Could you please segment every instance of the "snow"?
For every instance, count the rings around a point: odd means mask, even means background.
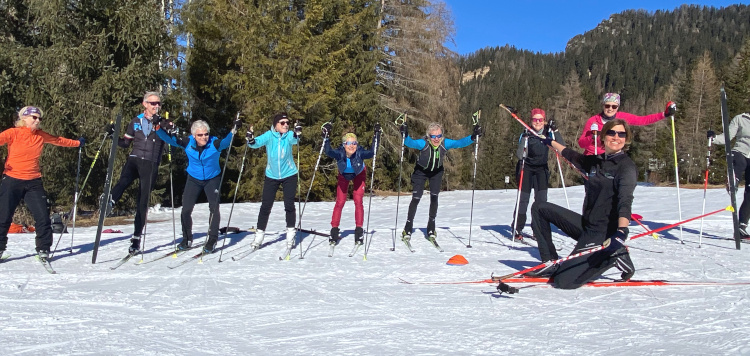
[[[95,228],[76,228],[73,254],[67,253],[71,234],[65,234],[52,263],[59,274],[50,276],[33,258],[33,234],[10,235],[8,250],[13,256],[0,265],[0,341],[6,355],[27,354],[81,355],[85,354],[234,355],[285,353],[312,355],[347,354],[390,355],[471,354],[476,355],[611,354],[750,354],[750,288],[746,286],[711,286],[555,289],[544,286],[525,287],[517,295],[498,294],[493,284],[405,285],[400,279],[413,282],[477,281],[539,264],[537,249],[511,242],[508,237],[516,191],[477,191],[471,247],[466,249],[469,228],[471,191],[442,192],[438,221],[438,241],[446,252],[440,253],[423,238],[429,202],[420,203],[412,243],[417,252],[409,253],[399,239],[391,252],[396,197],[373,197],[370,228],[375,231],[366,262],[361,251],[354,258],[347,257],[353,245],[353,203],[347,202],[342,219],[343,240],[330,259],[326,238],[304,234],[305,259],[299,259],[299,249],[294,249],[291,261],[278,261],[284,247],[283,203],[276,202],[263,249],[238,262],[230,258],[252,242],[252,233],[229,234],[221,264],[217,254],[169,270],[188,255],[140,265],[136,258],[114,271],[109,268],[127,252],[129,234],[104,234],[96,264],[90,264]],[[721,212],[705,219],[701,249],[698,244],[701,220],[684,225],[683,244],[678,243],[679,229],[665,231],[659,240],[647,236],[630,242],[632,258],[638,269],[634,278],[685,281],[749,281],[747,244],[735,250],[730,212]],[[637,187],[632,211],[643,216],[645,225],[654,228],[678,221],[676,188]],[[172,211],[162,208],[151,213],[147,233],[145,262],[163,254],[172,247]],[[328,232],[333,202],[308,203],[303,220],[303,227]],[[259,203],[235,204],[230,225],[248,229],[256,223]],[[681,189],[683,219],[702,214],[703,190]],[[197,205],[193,214],[197,243],[204,240],[208,224],[207,204]],[[706,213],[730,204],[724,189],[708,190]],[[572,240],[556,232],[553,237],[563,257],[573,248]],[[571,207],[577,210],[582,205],[583,187],[568,187]],[[398,232],[402,228],[410,197],[401,196]],[[455,254],[466,256],[468,266],[447,266],[446,261]],[[551,189],[548,201],[566,205],[562,189]],[[231,204],[222,204],[222,226],[226,226]],[[132,233],[132,224],[108,227]],[[604,277],[617,278],[620,272],[611,269]],[[644,231],[633,223],[632,234]]]

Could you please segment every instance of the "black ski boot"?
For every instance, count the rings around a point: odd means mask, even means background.
[[[182,251],[190,249],[192,246],[192,238],[188,237],[184,238],[183,238],[181,242],[177,247],[178,252],[179,251]]]
[[[358,227],[355,228],[355,244],[358,245],[363,245],[364,243],[363,228],[358,226]]]
[[[215,252],[216,244],[218,239],[217,236],[209,236],[209,237],[205,244],[203,248],[203,253],[206,254],[210,254]]]
[[[131,241],[131,245],[129,248],[129,254],[134,255],[141,251],[140,250],[141,237],[139,236],[133,236],[130,241]]]
[[[334,245],[338,244],[339,238],[340,229],[337,227],[333,227],[330,231],[329,243],[332,245]]]

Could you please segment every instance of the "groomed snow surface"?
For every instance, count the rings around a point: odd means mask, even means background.
[[[371,355],[520,355],[565,354],[618,355],[627,354],[688,355],[750,354],[750,286],[708,286],[554,289],[544,285],[524,288],[516,295],[499,294],[491,284],[403,284],[400,279],[412,282],[478,281],[539,264],[537,248],[511,243],[509,231],[516,195],[514,190],[476,191],[471,249],[468,244],[471,191],[441,192],[438,219],[438,241],[446,251],[440,254],[424,237],[429,201],[420,203],[411,244],[417,251],[411,254],[398,239],[392,252],[396,197],[373,197],[369,226],[375,231],[366,262],[361,251],[353,258],[347,257],[353,245],[354,215],[353,202],[347,202],[342,221],[343,239],[332,258],[327,257],[328,243],[325,237],[303,234],[304,260],[296,248],[290,261],[278,261],[284,249],[283,203],[276,201],[263,248],[237,263],[230,258],[250,244],[254,236],[247,232],[228,235],[221,264],[216,253],[200,264],[196,260],[174,269],[168,269],[194,253],[138,266],[136,257],[115,271],[109,270],[127,251],[132,225],[108,226],[126,233],[103,235],[97,263],[91,264],[95,228],[76,228],[72,255],[68,251],[71,234],[65,234],[52,263],[58,274],[49,275],[33,257],[33,234],[10,235],[8,249],[12,257],[0,265],[0,341],[5,355],[128,355],[263,355],[283,352],[288,355],[366,354]],[[686,224],[682,233],[685,244],[679,244],[680,229],[665,231],[661,239],[646,237],[631,241],[631,255],[637,269],[634,279],[662,279],[676,281],[750,281],[748,244],[738,251],[732,239],[732,214],[723,211],[704,220],[702,245],[699,249],[700,220]],[[655,228],[679,221],[676,188],[637,187],[632,211],[643,216],[645,225]],[[170,209],[152,210],[147,228],[145,262],[172,249],[173,226]],[[328,232],[333,202],[307,204],[302,227]],[[235,204],[231,225],[246,229],[256,224],[260,203]],[[703,191],[682,189],[682,219],[702,214]],[[208,224],[207,204],[200,204],[193,213],[196,243],[204,241]],[[724,189],[709,190],[705,212],[725,208],[730,202]],[[575,244],[556,230],[553,236],[561,256],[567,255]],[[583,186],[568,188],[571,208],[581,211]],[[398,232],[402,230],[410,196],[400,198]],[[566,206],[562,189],[550,189],[549,201]],[[455,254],[466,256],[468,266],[447,266],[446,261]],[[222,226],[226,226],[231,204],[222,204]],[[618,278],[620,272],[613,268],[602,278]],[[632,234],[644,231],[633,223],[630,229]],[[180,209],[175,210],[178,235]]]

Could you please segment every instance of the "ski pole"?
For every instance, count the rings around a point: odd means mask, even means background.
[[[520,197],[522,190],[524,174],[525,166],[525,159],[527,155],[528,145],[528,133],[524,138],[524,142],[523,153],[521,159],[521,163],[520,176],[518,186],[516,203],[515,206],[513,222],[511,228],[511,248],[514,248],[515,241],[516,239],[516,235],[521,233],[517,229],[517,222],[519,211],[520,201]]]
[[[231,152],[232,144],[231,146],[231,142],[227,148],[227,153],[224,164],[222,170],[221,176],[217,190],[218,191],[216,201],[217,199],[217,214],[220,210],[221,192],[221,188],[226,171],[227,166]],[[201,256],[198,262],[199,264],[203,264],[203,257],[205,256],[206,252],[205,246],[210,238],[211,224],[215,214],[212,212],[210,212],[209,219],[209,225],[208,230],[209,234],[203,249],[202,250]],[[241,113],[238,110],[235,121],[239,119]],[[223,240],[227,234],[225,232]]]
[[[228,234],[231,220],[233,212],[233,208],[235,204],[239,186],[240,180],[241,179],[245,164],[246,156],[248,149],[249,145],[249,141],[246,137],[246,142],[241,162],[241,165],[236,183],[236,185],[232,202],[229,215],[228,217],[227,226],[225,230],[224,237]],[[222,246],[219,257],[218,262],[222,262],[223,250],[226,242],[226,238],[222,238]],[[250,129],[252,132],[252,127]]]
[[[677,195],[678,209],[679,219],[682,220],[681,208],[680,191],[679,175],[678,166],[678,162],[676,146],[675,123],[674,118],[674,114],[671,117],[671,128],[673,143],[673,148],[675,168],[676,181]],[[684,227],[680,226],[680,235],[679,239],[681,244],[685,244],[682,238],[683,228]]]
[[[370,193],[368,205],[367,221],[365,231],[365,238],[367,238],[367,234],[369,231],[369,223],[371,207],[372,198],[374,194],[373,190],[374,182],[375,166],[378,149],[379,143],[380,132],[379,131],[375,133],[374,141],[373,156],[372,167],[371,180]],[[372,238],[373,234],[371,232],[370,237],[366,242],[363,257],[363,261],[367,261],[367,253],[373,237]]]
[[[560,153],[555,150],[554,149],[555,152],[557,164],[559,170],[560,178],[562,186],[566,200],[567,208],[570,209],[569,201],[568,196],[566,189],[563,172],[561,167],[560,158]],[[555,135],[554,131],[548,131],[550,132],[552,140],[555,140]]]
[[[702,212],[705,213],[706,200],[709,169],[711,161],[711,149],[713,137],[708,136],[708,148],[706,158],[706,167],[704,181],[704,190],[702,206]],[[699,235],[699,248],[701,248],[702,244],[703,223],[705,222],[701,218],[701,223]],[[710,127],[709,130],[710,132]]]
[[[169,172],[170,192],[171,210],[172,214],[173,230],[173,247],[176,251],[176,226],[174,208],[174,196],[173,177],[172,162],[171,149],[171,145],[167,145],[168,150]],[[166,120],[169,120],[169,113],[165,111],[165,116]]]
[[[546,262],[532,267],[503,276],[493,277],[493,280],[498,281],[517,276],[552,265],[559,264],[566,261],[606,249],[611,244],[611,238],[607,238],[603,244],[587,250],[572,254],[566,257],[551,261]],[[734,208],[730,205],[730,206],[708,213],[656,229],[644,232],[627,239],[626,241],[633,240],[648,235],[676,227],[695,220],[724,211],[734,212]]]
[[[642,227],[643,227],[645,231],[649,231],[650,229],[640,221],[644,218],[641,215],[637,214],[631,214],[631,219],[637,223]],[[655,233],[652,233],[651,236],[653,236],[654,239],[658,239],[659,237],[659,235]]]
[[[509,112],[510,115],[518,122],[526,128],[526,129],[537,137],[543,139],[546,138],[542,136],[535,131],[530,126],[517,116],[517,111],[513,107],[505,106],[503,103],[498,106]],[[561,156],[569,166],[576,170],[580,174],[584,180],[588,180],[588,176],[563,156]]]
[[[301,209],[297,230],[301,229],[301,220],[303,216],[304,210],[308,201],[309,197],[315,178],[318,166],[323,152],[325,148],[326,141],[324,140],[319,152],[316,162],[311,180],[305,200],[304,204],[303,204]],[[304,255],[306,251],[308,251],[314,242],[316,236],[314,236],[307,248],[303,251],[300,245],[300,259],[304,259]]]
[[[590,128],[592,132],[594,139],[594,147],[595,147],[594,151],[594,155],[598,155],[598,133],[599,127],[597,123],[593,123]]]
[[[402,139],[401,144],[401,148],[399,165],[399,169],[398,188],[397,195],[396,214],[395,219],[394,232],[392,236],[392,241],[393,245],[390,251],[395,251],[395,242],[397,234],[398,226],[398,215],[400,198],[401,188],[401,182],[403,169],[402,166],[404,154],[405,136],[406,136],[404,132],[401,132]],[[401,125],[405,124],[406,120],[408,114],[401,115],[394,121],[396,125],[400,127]]]
[[[80,172],[81,160],[81,151],[79,148],[78,164],[76,182],[76,191],[74,195],[74,200],[71,218],[67,219],[66,220],[65,224],[56,244],[49,258],[53,257],[64,233],[70,221],[73,220],[73,226],[71,232],[71,244],[70,253],[72,253],[73,243],[73,239],[75,228],[75,224],[77,212],[77,204],[80,193],[85,187],[88,179],[91,173],[106,140],[109,135],[105,134],[99,147],[95,154],[94,159],[93,159],[88,172],[83,182],[79,188],[78,181]]]
[[[468,241],[467,248],[472,248],[471,243],[473,220],[473,212],[475,191],[476,181],[476,175],[478,158],[479,136],[476,137],[474,152],[474,162],[472,184],[472,192],[471,205],[470,216],[469,237]],[[481,108],[472,115],[472,121],[474,126],[478,125],[481,115]]]

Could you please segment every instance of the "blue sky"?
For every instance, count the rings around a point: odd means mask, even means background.
[[[612,2],[583,0],[579,1],[548,0],[532,1],[518,0],[514,1],[496,0],[444,0],[452,11],[455,24],[456,34],[455,38],[456,46],[452,49],[463,55],[488,46],[503,46],[509,43],[517,48],[546,53],[563,51],[569,39],[593,28],[612,14],[621,12],[628,9],[644,9],[649,11],[662,10],[673,10],[684,3],[718,7],[725,7],[732,4],[748,4],[748,1],[704,1],[692,2],[665,0],[637,1],[616,1]]]

